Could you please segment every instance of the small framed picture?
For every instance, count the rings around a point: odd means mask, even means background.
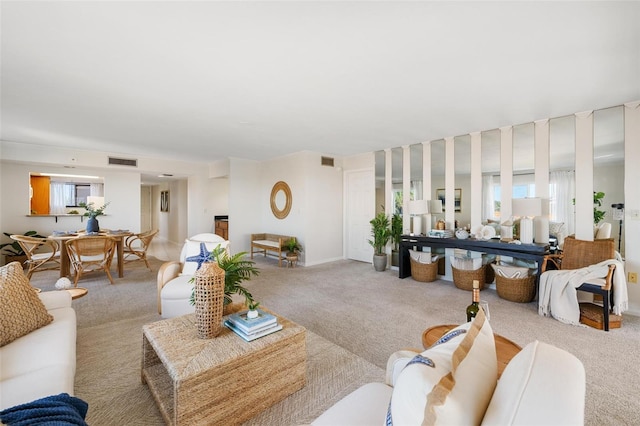
[[[160,211],[163,212],[169,212],[169,191],[161,191],[160,204]]]
[[[461,188],[459,188],[454,190],[454,202],[455,212],[461,212]],[[442,201],[443,208],[443,212],[445,211],[447,206],[445,198],[445,189],[437,189],[436,194],[437,199]]]

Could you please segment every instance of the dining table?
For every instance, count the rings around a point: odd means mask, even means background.
[[[79,236],[88,235],[84,232],[60,233],[53,232],[55,233],[47,237],[58,242],[60,247],[60,277],[68,277],[70,274],[70,261],[69,256],[65,242]],[[114,238],[116,242],[116,252],[118,268],[118,277],[122,278],[124,275],[124,242],[127,237],[133,235],[133,233],[126,231],[103,231],[105,232],[100,232],[96,235],[105,235]]]

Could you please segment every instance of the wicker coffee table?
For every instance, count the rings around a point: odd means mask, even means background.
[[[522,348],[518,345],[510,340],[503,337],[498,334],[494,333],[498,365],[498,376],[499,378],[509,362]],[[422,338],[422,342],[425,349],[429,347],[445,334],[457,326],[458,325],[439,325],[426,329],[423,333]]]
[[[289,395],[304,387],[306,380],[306,365],[305,328],[278,316],[278,322],[284,326],[282,330],[248,343],[224,326],[220,335],[212,339],[198,339],[196,329],[195,314],[160,321],[143,326],[143,344],[142,381],[148,385],[166,423],[170,425],[208,425],[219,424],[232,425],[239,424],[253,417]]]

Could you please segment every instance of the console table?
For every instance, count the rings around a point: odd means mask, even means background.
[[[485,240],[479,240],[472,238],[465,239],[449,238],[437,238],[422,236],[401,235],[399,258],[399,278],[405,278],[411,275],[409,249],[416,247],[447,248],[462,249],[471,251],[495,254],[536,261],[538,266],[537,280],[542,272],[542,263],[544,256],[550,253],[549,245],[545,243],[521,244],[515,244],[501,241],[497,239]]]

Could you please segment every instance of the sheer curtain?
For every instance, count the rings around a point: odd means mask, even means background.
[[[490,219],[495,220],[494,213],[495,212],[494,205],[494,192],[493,188],[494,184],[494,179],[493,175],[485,175],[482,179],[482,195],[483,199],[482,206],[482,221]]]
[[[104,197],[104,184],[102,183],[91,183],[90,186],[90,194],[91,196]]]
[[[575,222],[574,205],[573,201],[575,197],[575,171],[557,171],[550,173],[550,183],[553,195],[550,201],[550,218],[552,221],[565,222],[567,230],[567,235],[571,235],[575,233]]]
[[[73,192],[73,188],[67,185],[63,182],[51,182],[50,189],[51,204],[50,209],[50,214],[66,214],[66,207],[68,199],[73,199],[74,195]]]

